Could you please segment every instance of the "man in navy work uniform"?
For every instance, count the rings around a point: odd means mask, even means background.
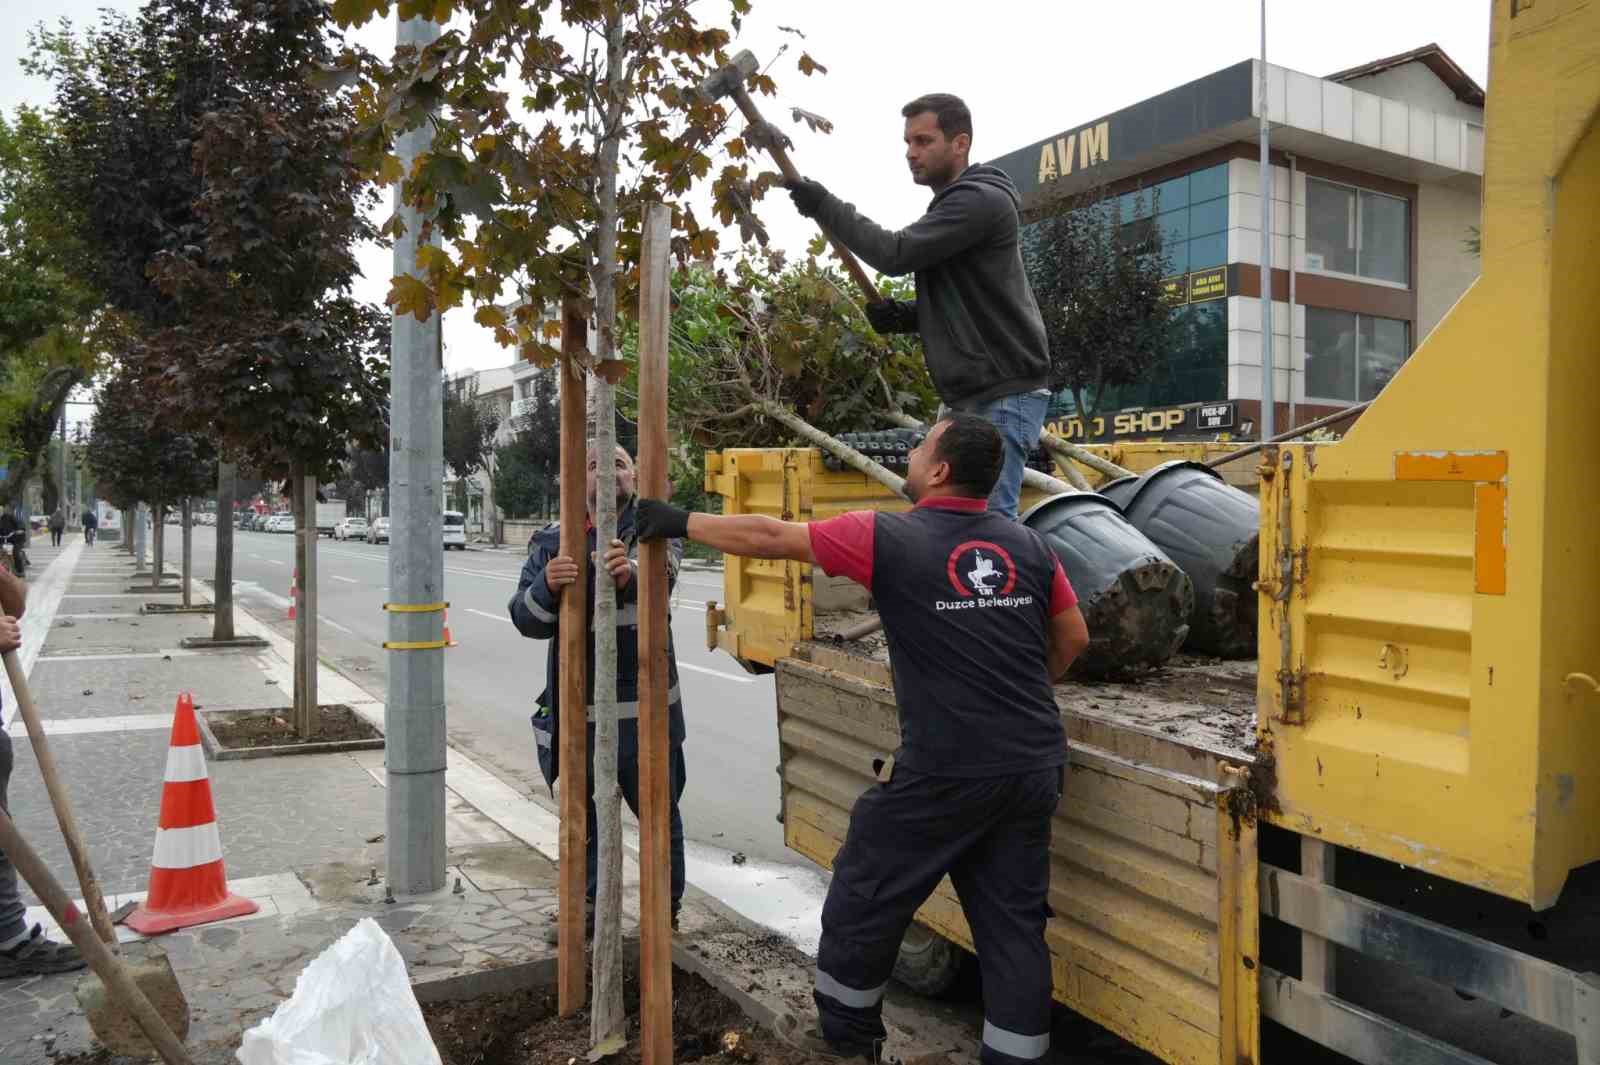
[[[973,934],[983,976],[985,1015],[981,1058],[991,1065],[1016,1065],[1041,1059],[1049,1049],[1051,971],[1044,933],[1048,910],[1050,824],[1063,784],[1067,742],[1052,688],[1089,641],[1075,595],[1051,549],[1031,530],[988,509],[985,502],[1002,467],[1002,441],[991,424],[972,414],[955,414],[935,425],[911,455],[906,487],[917,506],[905,514],[851,512],[826,521],[794,524],[759,515],[692,515],[659,501],[641,500],[636,528],[641,538],[685,536],[735,555],[813,562],[831,575],[848,577],[871,589],[884,624],[900,721],[901,747],[878,770],[878,783],[857,800],[824,906],[814,995],[820,1031],[791,1016],[780,1019],[779,1035],[808,1054],[873,1058],[885,1036],[880,1005],[903,936],[916,910],[949,873]]]
[[[638,755],[637,539],[635,533],[635,469],[630,455],[619,446],[615,454],[619,539],[613,541],[590,571],[587,632],[588,736],[589,767],[587,933],[592,935],[598,868],[598,845],[594,791],[595,579],[603,567],[617,587],[617,697],[620,704],[618,782],[625,802],[637,817],[639,788]],[[565,708],[559,706],[559,602],[563,591],[577,580],[577,561],[560,553],[559,524],[538,532],[509,606],[511,620],[525,637],[549,640],[546,686],[532,719],[541,771],[553,789],[559,770],[559,733]],[[686,732],[678,683],[678,670],[669,626],[668,635],[670,825],[672,920],[675,930],[685,885],[684,834],[678,805],[687,779],[682,747]],[[595,557],[596,535],[593,520],[597,488],[596,452],[591,444],[587,457],[588,543],[591,558]],[[669,546],[669,582],[675,582],[682,555],[681,541]],[[554,944],[557,924],[552,921],[547,939]]]
[[[920,333],[929,373],[947,409],[980,414],[998,429],[1005,443],[1005,465],[989,499],[992,508],[1015,518],[1028,456],[1037,447],[1048,405],[1049,351],[1044,325],[1024,269],[1019,245],[1019,193],[1006,173],[992,166],[968,163],[973,131],[971,112],[957,96],[929,93],[902,108],[907,161],[913,181],[935,192],[926,214],[906,228],[894,232],[880,227],[814,181],[803,179],[787,184],[798,212],[817,221],[869,265],[890,276],[915,273],[915,302],[886,300],[866,307],[869,322],[878,333]]]

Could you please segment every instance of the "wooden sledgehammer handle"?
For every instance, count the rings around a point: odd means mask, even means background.
[[[881,303],[884,298],[855,256],[824,226],[818,225],[847,270],[869,303]],[[759,127],[768,126],[743,84],[739,84],[731,89],[731,97],[749,122]],[[802,176],[781,144],[768,141],[767,150],[777,164],[785,179],[792,182],[800,180]]]
[[[57,769],[48,740],[32,699],[26,676],[14,650],[3,654],[4,665],[33,749],[40,773],[51,801],[76,873],[94,931],[109,948],[115,950],[116,934],[109,917],[103,896],[78,830],[67,793]]]
[[[189,1055],[141,990],[121,961],[82,919],[75,906],[43,862],[19,834],[9,816],[0,810],[0,848],[39,897],[63,931],[82,954],[109,992],[129,1013],[168,1065],[192,1065]],[[6,654],[7,664],[11,664],[12,654]]]

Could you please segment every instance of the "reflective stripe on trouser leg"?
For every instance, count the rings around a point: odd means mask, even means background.
[[[1042,1058],[1050,1049],[1050,1035],[1048,1031],[1038,1035],[1025,1035],[1002,1028],[986,1020],[983,1029],[982,1043],[986,1047],[1012,1058],[1027,1060]]]
[[[833,999],[845,1006],[855,1009],[872,1009],[880,1004],[886,989],[887,984],[881,984],[874,988],[866,989],[858,989],[847,986],[818,967],[815,974],[815,992]]]

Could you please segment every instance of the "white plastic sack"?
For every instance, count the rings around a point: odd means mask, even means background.
[[[241,1065],[442,1065],[411,988],[404,960],[388,936],[372,919],[366,917],[314,959],[299,975],[293,995],[272,1014],[246,1033],[236,1055]]]

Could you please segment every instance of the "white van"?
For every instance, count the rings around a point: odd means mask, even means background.
[[[448,549],[453,547],[464,551],[466,546],[465,523],[465,515],[459,512],[451,511],[444,511],[442,517],[443,548]]]

